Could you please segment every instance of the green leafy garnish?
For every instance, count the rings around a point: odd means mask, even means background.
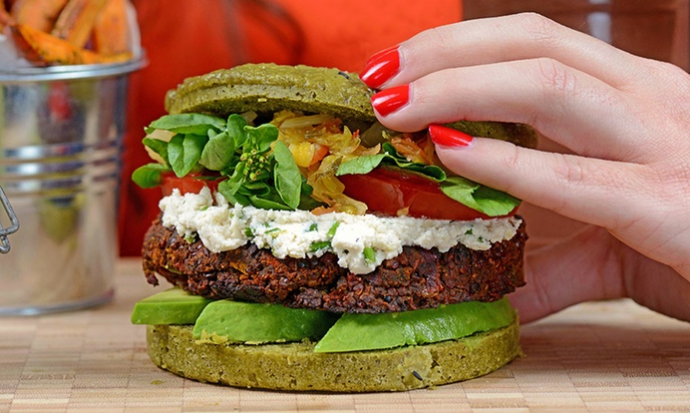
[[[302,181],[300,172],[296,163],[289,149],[285,143],[278,141],[275,145],[273,153],[276,163],[274,170],[274,180],[276,189],[285,204],[293,209],[298,208],[300,201],[300,192]]]
[[[384,153],[373,155],[359,157],[342,163],[339,167],[336,176],[355,174],[367,174],[382,165],[394,166],[407,171],[415,172],[435,181],[440,182],[446,179],[446,174],[440,167],[433,165],[429,165],[408,161],[404,156],[400,155],[394,147],[389,143],[384,143],[382,146]]]
[[[363,251],[364,258],[366,262],[373,263],[376,261],[376,254],[374,248],[370,247],[365,247]]]
[[[440,184],[442,192],[451,198],[463,204],[481,212],[489,216],[499,216],[508,214],[515,208],[520,205],[520,200],[504,192],[487,187],[461,177],[450,177]]]
[[[329,228],[329,230],[327,233],[327,237],[329,238],[333,238],[335,235],[340,223],[341,222],[337,221]]]
[[[145,130],[147,134],[151,134],[156,129],[169,131],[180,134],[186,134],[207,135],[208,129],[214,129],[221,132],[225,127],[225,122],[223,119],[208,115],[192,113],[186,114],[166,115],[152,122]]]
[[[142,142],[160,157],[166,165],[152,163],[139,168],[131,175],[134,182],[146,189],[162,184],[162,174],[172,172],[180,178],[193,172],[205,169],[219,173],[221,181],[217,189],[231,204],[250,205],[264,209],[291,210],[299,209],[310,210],[322,204],[310,196],[313,190],[301,173],[287,145],[278,140],[279,132],[275,125],[265,124],[256,127],[248,125],[244,117],[234,114],[225,119],[203,114],[191,113],[164,116],[150,124],[145,130],[150,135],[156,130],[165,130],[175,134],[168,142],[148,136]],[[384,141],[381,154],[358,157],[341,163],[335,175],[366,174],[382,166],[420,175],[438,183],[443,193],[454,200],[489,216],[504,216],[520,204],[519,200],[507,194],[459,177],[448,177],[440,167],[410,161],[398,152],[392,144]],[[328,234],[331,239],[336,232],[332,227]]]
[[[149,138],[148,137],[143,139],[143,144],[150,148],[156,153],[161,156],[161,158],[168,162],[168,149],[167,151],[168,142],[157,139]]]
[[[206,169],[220,173],[218,190],[231,204],[252,205],[258,208],[292,210],[299,208],[312,209],[322,204],[309,196],[313,190],[301,173],[288,147],[282,142],[277,142],[279,131],[275,125],[265,124],[256,127],[250,126],[242,116],[235,114],[229,116],[227,120],[208,115],[191,113],[165,116],[153,122],[145,129],[149,135],[156,130],[165,130],[176,134],[167,142],[150,137],[145,138],[143,143],[165,160],[166,165],[149,164],[139,169],[133,176],[134,181],[142,187],[154,187],[161,183],[163,173],[171,171],[181,178],[196,170]]]
[[[235,140],[230,137],[227,131],[216,133],[209,129],[209,139],[204,147],[199,160],[199,164],[212,171],[220,171],[229,165],[235,154]]]
[[[252,205],[258,208],[266,209],[283,210],[289,210],[294,209],[281,202],[281,200],[274,196],[273,199],[266,197],[250,196],[249,198]]]
[[[182,135],[178,134],[171,139],[167,146],[168,160],[173,171],[177,177],[183,177],[190,173],[196,166],[201,156],[202,151],[208,139],[206,136],[196,135]]]
[[[151,164],[143,165],[135,170],[132,175],[132,180],[142,188],[152,188],[162,184],[162,174],[166,172],[170,172],[170,168],[165,165],[163,165],[156,163],[149,163]]]
[[[336,176],[359,174],[365,174],[369,173],[378,167],[389,154],[379,154],[366,156],[362,156],[343,162],[337,169]]]
[[[230,137],[234,140],[235,144],[234,145],[235,148],[241,148],[246,140],[247,136],[244,129],[247,125],[245,118],[237,114],[233,114],[228,117],[226,127],[226,131]]]
[[[331,248],[331,242],[329,241],[320,241],[316,242],[313,242],[310,246],[310,252],[316,252],[323,249],[327,249]]]
[[[336,174],[338,176],[352,174],[366,174],[381,166],[399,169],[403,171],[415,173],[440,184],[441,191],[453,200],[489,216],[501,216],[509,213],[520,204],[520,200],[508,194],[479,184],[460,177],[448,177],[440,167],[433,165],[427,165],[408,161],[404,156],[400,155],[390,143],[386,142],[382,146],[385,153],[369,156],[364,156],[347,161],[341,164]]]

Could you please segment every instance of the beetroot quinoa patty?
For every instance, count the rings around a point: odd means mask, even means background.
[[[270,250],[260,249],[252,243],[233,250],[213,254],[198,240],[190,244],[173,229],[163,227],[159,217],[147,232],[143,247],[143,266],[148,283],[158,285],[156,274],[163,276],[171,283],[194,294],[213,299],[228,299],[266,303],[281,303],[289,307],[314,309],[340,313],[365,313],[400,312],[468,301],[494,301],[524,285],[523,252],[527,237],[523,221],[513,239],[494,244],[488,251],[473,250],[459,244],[443,254],[437,250],[406,246],[396,258],[386,260],[373,272],[366,274],[354,274],[337,264],[337,257],[329,251],[320,257],[299,259],[293,258],[278,259],[271,255]]]

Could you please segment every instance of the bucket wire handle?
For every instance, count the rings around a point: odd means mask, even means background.
[[[5,212],[10,220],[10,226],[7,228],[5,228],[0,221],[0,253],[6,254],[10,251],[11,247],[7,236],[15,232],[19,229],[19,221],[10,204],[7,196],[0,185],[0,203]]]

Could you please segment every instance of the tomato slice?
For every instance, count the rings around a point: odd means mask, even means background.
[[[178,189],[182,195],[189,193],[199,194],[204,187],[209,187],[212,192],[216,192],[219,184],[223,179],[208,179],[209,176],[215,176],[208,173],[203,174],[197,173],[192,173],[184,177],[180,178],[171,173],[169,174],[164,174],[162,178],[162,183],[161,185],[163,196],[167,196],[171,195],[174,189]]]
[[[415,174],[383,168],[378,168],[367,174],[363,175],[345,175],[337,177],[345,186],[345,195],[360,201],[366,203],[370,210],[391,216],[405,215],[421,218],[452,220],[473,220],[479,218],[484,219],[493,218],[466,206],[450,198],[442,192],[438,183]],[[514,209],[509,215],[515,214]]]

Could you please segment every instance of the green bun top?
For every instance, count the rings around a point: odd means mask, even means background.
[[[370,99],[375,92],[364,84],[355,73],[347,73],[333,68],[313,67],[301,65],[289,66],[263,63],[265,64],[247,64],[185,79],[177,88],[168,92],[165,101],[166,110],[171,114],[186,113],[204,113],[226,118],[230,114],[251,111],[270,113],[285,110],[330,114],[341,119],[347,124],[362,130],[377,121]],[[446,125],[474,136],[488,137],[512,142],[520,146],[535,147],[537,142],[537,133],[530,126],[508,123],[458,121]]]

